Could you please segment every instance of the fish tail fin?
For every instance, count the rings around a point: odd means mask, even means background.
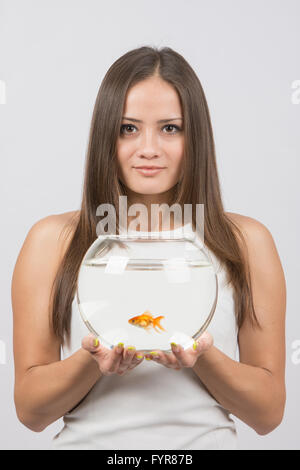
[[[160,323],[160,320],[164,318],[164,316],[160,316],[156,317],[153,321],[154,327],[159,327],[161,330],[166,331],[162,326]]]

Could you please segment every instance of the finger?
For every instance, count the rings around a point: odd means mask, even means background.
[[[136,348],[133,346],[126,346],[128,347],[124,348],[124,352],[123,357],[122,364],[127,365],[131,364],[132,361],[136,354]]]
[[[151,361],[152,360],[161,362],[163,357],[163,354],[158,351],[152,351],[150,352],[145,354],[145,358],[147,361]]]
[[[132,369],[137,366],[140,362],[142,362],[144,356],[140,353],[137,353],[135,347],[131,346],[128,346],[124,351],[123,358],[120,363],[119,366],[118,374],[121,375],[127,371]]]
[[[179,344],[172,342],[171,345],[172,352],[176,359],[176,361],[181,367],[185,367],[189,366],[189,361],[186,354],[186,350]]]
[[[118,364],[118,369],[122,371],[125,371],[132,363],[136,355],[136,348],[133,346],[129,346],[124,348],[124,344],[123,343],[119,343],[119,348],[122,347],[122,353],[120,356],[120,360]],[[117,353],[118,352],[118,348],[116,348]]]
[[[128,367],[127,365],[127,370],[131,370],[133,369],[143,361],[144,357],[145,356],[141,353],[134,355],[132,360]]]
[[[213,339],[212,335],[208,332],[207,331],[203,333],[195,342],[193,346],[193,350],[197,352],[198,354],[203,352],[209,349],[213,344]]]
[[[144,358],[144,354],[138,351],[137,351],[133,357],[132,362],[132,364],[137,364],[141,362]]]
[[[108,367],[108,371],[111,373],[115,373],[119,370],[120,366],[121,363],[123,359],[124,347],[124,343],[121,342],[116,345],[113,348],[111,352],[110,360],[107,367]]]
[[[178,370],[181,368],[176,358],[173,354],[168,354],[164,353],[161,351],[152,351],[145,356],[145,357],[149,356],[148,357],[156,362],[157,362],[166,367],[171,368],[175,368]]]
[[[89,352],[94,353],[99,350],[100,346],[101,347],[99,339],[95,336],[91,334],[87,336],[85,336],[82,340],[81,345],[83,349],[87,350]]]
[[[134,346],[129,346],[125,348],[124,347],[123,355],[120,362],[119,366],[119,370],[124,371],[131,365],[136,352],[136,350]]]

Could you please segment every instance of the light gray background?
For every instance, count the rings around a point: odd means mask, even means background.
[[[0,79],[6,82],[6,104],[0,104],[1,186],[1,298],[0,339],[6,345],[6,364],[0,364],[0,445],[1,449],[48,449],[51,437],[61,428],[61,421],[55,423],[41,433],[33,433],[17,421],[13,400],[14,372],[12,346],[11,276],[17,256],[28,231],[36,221],[48,215],[79,209],[84,160],[92,111],[99,86],[109,66],[120,56],[129,50],[142,45],[169,46],[181,53],[196,71],[204,88],[211,114],[225,209],[252,217],[266,225],[273,235],[284,269],[288,288],[286,354],[287,403],[284,422],[268,436],[260,436],[237,419],[240,449],[299,449],[299,382],[300,364],[293,360],[293,342],[300,339],[299,300],[299,194],[298,190],[300,146],[299,138],[300,104],[292,103],[292,83],[300,79],[299,49],[300,39],[300,2],[296,0],[196,0],[164,2],[160,0],[103,1],[87,0],[1,0],[0,7]]]

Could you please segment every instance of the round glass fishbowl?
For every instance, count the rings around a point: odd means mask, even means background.
[[[170,342],[180,343],[186,350],[207,328],[215,311],[218,294],[218,285],[217,276],[210,255],[203,249],[203,245],[199,239],[186,234],[175,237],[146,236],[137,234],[101,235],[91,244],[83,259],[78,274],[76,296],[80,315],[87,327],[105,347],[112,348],[119,342],[123,342],[125,347],[131,345],[145,353],[157,349],[167,352],[171,351]]]

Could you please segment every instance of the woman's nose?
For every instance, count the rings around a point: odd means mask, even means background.
[[[157,154],[159,151],[159,138],[157,135],[156,131],[151,129],[148,129],[143,132],[141,136],[140,145],[140,152],[144,155],[150,157]]]

